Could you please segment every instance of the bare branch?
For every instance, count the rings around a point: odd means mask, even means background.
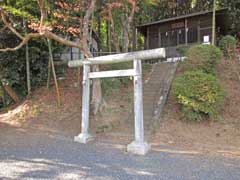
[[[25,36],[25,37],[23,36],[14,29],[8,21],[7,22],[6,16],[2,10],[0,8],[1,17],[3,22],[7,28],[11,30],[14,34],[22,40],[20,44],[15,47],[11,48],[8,48],[0,49],[0,52],[15,51],[19,49],[23,46],[29,41],[34,38],[41,38],[43,37],[51,39],[56,41],[64,45],[74,47],[81,49],[82,49],[82,47],[80,43],[73,42],[63,38],[43,28],[46,15],[45,8],[44,0],[38,0],[39,5],[41,13],[41,21],[39,31],[39,33],[30,33]]]
[[[19,49],[23,46],[29,41],[32,39],[37,38],[48,38],[56,41],[64,45],[74,47],[81,49],[82,49],[82,48],[81,44],[76,43],[72,41],[67,40],[59,36],[58,36],[51,32],[45,32],[44,34],[36,33],[31,33],[25,36],[21,43],[15,47],[13,48],[8,48],[0,49],[0,52],[15,51]]]
[[[0,10],[3,22],[7,27],[8,28],[22,40],[20,44],[15,47],[11,48],[8,48],[0,49],[0,52],[15,51],[19,49],[23,46],[29,41],[34,38],[46,38],[54,40],[62,44],[67,46],[79,48],[86,56],[90,57],[92,56],[87,46],[88,35],[89,29],[89,23],[91,16],[93,13],[95,8],[96,0],[92,0],[90,6],[87,11],[85,16],[84,17],[84,26],[83,35],[81,43],[74,42],[66,39],[51,32],[45,28],[44,27],[44,22],[46,17],[46,13],[45,4],[44,0],[38,0],[39,7],[41,12],[41,18],[39,30],[39,33],[30,33],[28,34],[24,37],[20,34],[12,27],[10,23],[7,22],[6,17],[3,11]]]
[[[109,14],[110,23],[111,35],[113,43],[117,52],[120,53],[120,48],[119,43],[117,39],[115,28],[114,22],[113,19],[112,10],[110,10],[108,14]]]
[[[18,37],[22,40],[25,38],[21,35],[21,34],[17,32],[7,20],[5,15],[3,11],[0,11],[2,20],[6,27]]]
[[[21,43],[17,46],[13,48],[10,48],[0,49],[0,52],[15,51],[19,49],[26,44],[29,40],[33,38],[38,38],[42,36],[38,33],[31,33],[27,35],[23,38],[23,39]]]
[[[44,23],[46,16],[45,1],[46,0],[38,0],[38,2],[41,14],[40,25],[39,29],[39,33],[42,34],[44,33],[43,29]]]
[[[75,43],[77,42],[70,41],[55,34],[49,31],[45,32],[42,36],[56,41],[62,44],[67,46],[74,47],[78,48],[82,50],[82,45],[79,43]]]

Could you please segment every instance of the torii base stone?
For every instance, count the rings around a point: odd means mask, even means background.
[[[83,133],[79,134],[79,135],[74,137],[74,142],[82,143],[85,144],[95,139],[94,138],[91,134],[90,134]]]
[[[150,151],[151,147],[147,142],[140,143],[140,142],[133,141],[132,143],[127,146],[127,151],[133,154],[140,155],[145,155]]]

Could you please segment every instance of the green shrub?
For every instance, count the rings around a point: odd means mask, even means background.
[[[26,69],[25,60],[26,62],[25,55],[25,46],[17,51],[11,52],[4,52],[0,53],[0,80],[5,82],[9,84],[12,88],[16,88],[21,91],[21,95],[25,96],[27,92],[26,83]],[[29,42],[29,56],[30,64],[31,82],[32,88],[35,88],[45,84],[47,78],[48,56],[48,50],[43,40],[37,40]],[[15,36],[11,34],[7,33],[0,33],[0,47],[10,47],[18,45],[19,43]]]
[[[225,57],[232,59],[236,58],[235,57],[235,50],[237,45],[237,41],[233,36],[229,35],[226,36],[223,37],[223,39],[222,37],[219,43],[219,46],[223,53]]]
[[[197,45],[190,48],[187,53],[187,59],[184,64],[185,64],[185,67],[190,70],[194,69],[195,70],[201,70],[207,73],[210,73],[215,74],[215,69],[217,64],[220,62],[221,58],[221,53],[220,49],[212,45]]]
[[[216,118],[219,111],[223,104],[224,97],[224,93],[222,88],[218,82],[215,76],[211,74],[208,74],[198,70],[199,71],[188,71],[181,75],[180,77],[176,78],[173,84],[173,94],[177,101],[182,107],[183,112],[186,118],[193,121],[201,121],[208,118]]]
[[[189,46],[181,46],[183,47],[179,47],[175,50],[182,56],[186,56],[189,49]]]

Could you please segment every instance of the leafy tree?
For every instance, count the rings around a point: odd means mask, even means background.
[[[87,1],[64,1],[66,2],[58,1],[52,1],[39,0],[31,2],[32,6],[33,12],[29,11],[25,11],[25,9],[17,9],[13,1],[5,1],[1,2],[1,6],[0,10],[1,18],[3,24],[7,28],[21,40],[21,41],[17,46],[13,47],[8,47],[0,49],[0,52],[14,51],[18,50],[31,40],[37,38],[45,38],[54,40],[61,44],[68,46],[75,47],[79,48],[82,53],[86,57],[93,57],[88,46],[89,34],[89,29],[91,22],[92,14],[94,13],[96,2],[96,0]],[[93,97],[95,112],[97,112],[101,104],[102,100],[100,81],[96,79],[93,84]],[[27,25],[32,30],[28,33],[24,33],[19,29],[14,27],[16,23],[20,23],[16,19],[18,16],[27,20]],[[77,42],[67,39],[63,35],[59,34],[59,29],[61,30],[62,27],[65,33],[70,33],[76,36],[80,37],[81,41]],[[65,24],[71,20],[81,22],[77,27],[73,26],[69,27],[65,30]],[[76,11],[80,10],[84,13],[83,17],[81,14],[70,14],[73,8]],[[59,6],[59,11],[62,10],[62,13],[55,12],[54,6]],[[18,3],[25,3],[29,1],[23,1],[23,0]],[[39,12],[34,10],[39,8]],[[93,69],[97,70],[98,66]],[[15,19],[11,17],[15,16]],[[79,18],[80,15],[82,18]],[[57,20],[62,19],[59,21]]]
[[[238,0],[221,0],[220,3],[221,7],[224,7],[228,9],[228,11],[231,23],[231,28],[232,32],[231,33],[235,35],[239,38],[240,38],[240,18],[239,20],[240,12],[240,1]]]

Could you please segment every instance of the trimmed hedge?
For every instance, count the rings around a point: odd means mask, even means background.
[[[221,58],[221,53],[220,49],[212,45],[197,45],[190,48],[187,53],[187,59],[185,63],[187,70],[199,70],[199,69],[207,73],[210,73],[215,74],[215,69],[217,64],[220,62]]]
[[[177,101],[181,106],[184,114],[187,119],[193,121],[201,121],[210,118],[215,118],[217,115],[223,104],[224,98],[224,92],[222,88],[214,75],[206,73],[200,70],[195,71],[188,71],[176,78],[173,84],[173,93]]]
[[[222,37],[219,43],[219,46],[223,53],[226,58],[234,59],[236,55],[235,52],[235,51],[237,44],[237,40],[235,39],[236,38],[230,35],[226,35],[228,36],[224,36],[223,39]]]

